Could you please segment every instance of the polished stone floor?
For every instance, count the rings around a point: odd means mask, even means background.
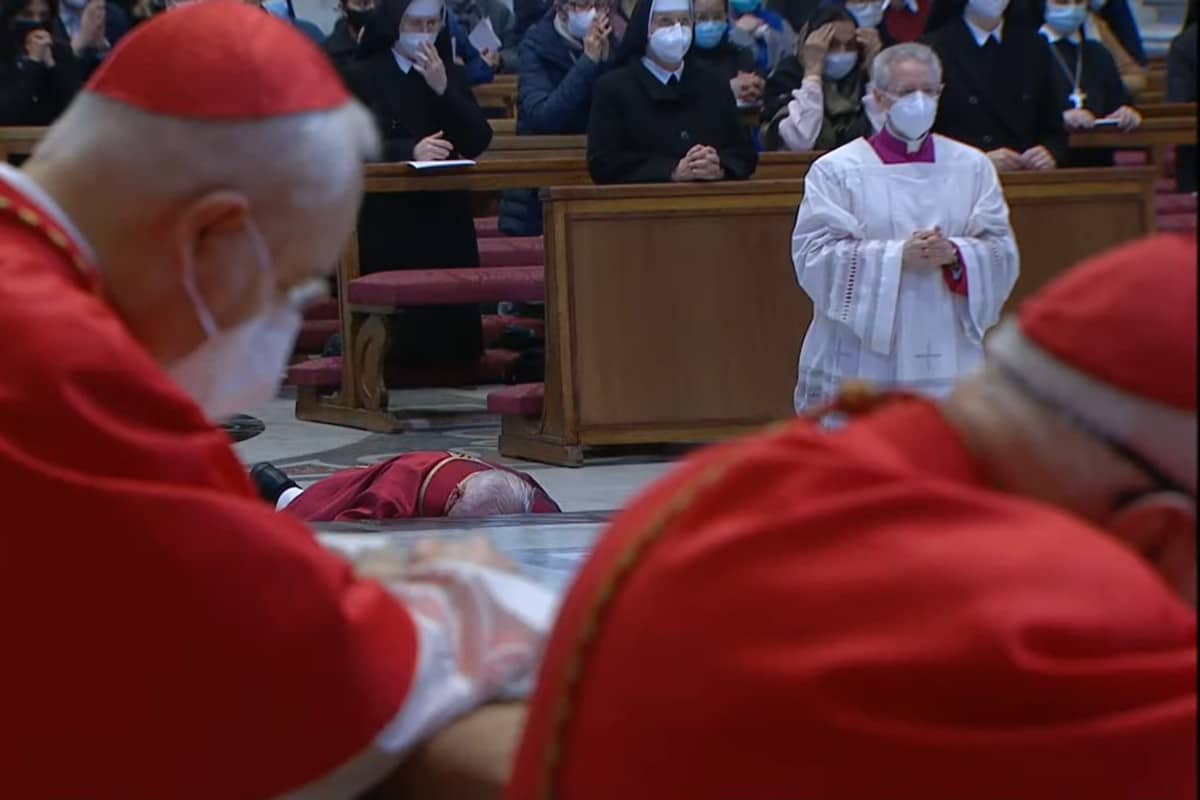
[[[406,451],[455,449],[506,463],[532,474],[563,508],[564,515],[494,518],[474,521],[427,519],[378,524],[321,525],[317,532],[325,545],[351,555],[375,547],[402,547],[416,538],[484,535],[534,577],[552,588],[561,589],[574,573],[610,514],[669,468],[679,452],[600,457],[577,469],[501,459],[496,452],[498,420],[483,414],[487,388],[410,390],[393,391],[392,406],[429,411],[429,427],[390,436],[295,420],[292,399],[286,394],[263,408],[250,410],[234,429],[235,437],[250,436],[234,445],[239,456],[247,465],[268,460],[284,469],[303,486],[341,469],[372,464]],[[448,411],[456,412],[455,420],[446,421]]]

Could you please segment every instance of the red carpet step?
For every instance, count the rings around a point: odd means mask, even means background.
[[[348,288],[348,301],[356,305],[394,308],[407,306],[430,305],[446,305],[508,301],[540,301],[544,299],[544,268],[540,266],[516,266],[495,268],[389,271],[364,276],[351,282]]]
[[[514,351],[495,349],[488,349],[477,364],[459,368],[410,368],[389,370],[385,376],[385,381],[390,388],[410,388],[471,386],[501,382],[508,367],[519,355]],[[294,365],[288,369],[287,382],[297,386],[307,386],[331,389],[340,387],[342,361],[341,357],[322,357],[310,359]]]
[[[500,415],[517,415],[527,417],[536,417],[541,415],[544,403],[544,383],[528,383],[510,386],[489,393],[487,400],[487,408],[489,413]]]
[[[499,237],[478,239],[480,262],[481,267],[497,267],[539,265],[544,265],[544,248],[543,237]]]

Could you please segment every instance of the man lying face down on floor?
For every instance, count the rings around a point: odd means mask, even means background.
[[[280,469],[269,463],[256,464],[250,473],[263,498],[276,507],[308,522],[402,519],[420,517],[478,517],[521,514],[561,513],[559,506],[531,476],[469,455],[446,451],[427,451],[402,454],[369,468],[347,469],[322,480],[303,490]]]

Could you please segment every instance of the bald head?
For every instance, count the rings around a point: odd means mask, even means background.
[[[450,517],[481,517],[530,513],[533,503],[533,491],[527,483],[515,474],[502,470],[494,469],[476,473],[468,477],[463,483],[459,497],[447,509],[446,515]]]
[[[189,281],[220,331],[253,317],[289,289],[330,272],[352,228],[361,194],[362,162],[377,151],[378,139],[371,116],[349,96],[324,55],[289,25],[238,3],[215,0],[184,6],[147,22],[124,40],[44,138],[25,170],[61,204],[96,252],[108,296],[137,338],[166,367],[199,347],[207,338],[187,285]]]

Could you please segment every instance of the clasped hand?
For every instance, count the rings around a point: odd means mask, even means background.
[[[902,251],[902,267],[929,270],[952,264],[957,261],[957,254],[952,243],[944,237],[940,228],[936,226],[932,230],[915,232],[905,244]]]
[[[721,166],[718,153],[714,148],[704,145],[695,145],[685,154],[676,167],[672,175],[672,180],[677,182],[694,181],[712,181],[721,180],[724,176],[724,170]]]

